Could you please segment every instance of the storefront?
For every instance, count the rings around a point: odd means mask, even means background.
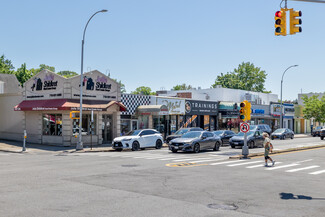
[[[181,125],[183,128],[190,127],[199,127],[203,129],[213,131],[217,129],[218,127],[217,119],[218,115],[218,102],[207,101],[189,100],[185,99],[185,115],[181,121]]]
[[[13,109],[18,112],[24,112],[24,119],[22,123],[28,135],[27,141],[31,143],[68,146],[77,144],[78,140],[75,136],[79,131],[79,119],[70,119],[70,111],[79,111],[80,83],[80,75],[67,79],[47,70],[43,70],[25,83],[23,92],[24,100]],[[120,102],[120,87],[117,83],[98,71],[93,71],[84,74],[82,83],[83,89],[83,99],[82,132],[84,144],[99,144],[111,142],[114,137],[119,136],[120,128],[120,111],[126,111],[125,106]]]
[[[288,128],[292,130],[294,130],[294,111],[295,113],[294,105],[292,104],[283,104],[283,128]],[[271,115],[272,116],[275,118],[274,121],[274,130],[272,127],[272,131],[276,130],[276,129],[280,128],[280,124],[281,108],[281,104],[276,103],[270,105],[270,109]]]
[[[232,102],[220,102],[219,105],[218,110],[219,108],[218,123],[218,130],[232,130],[236,132],[240,131],[239,130],[239,126],[241,121],[239,118],[239,111],[240,107],[238,103]]]
[[[265,124],[269,125],[272,130],[274,124],[274,117],[271,116],[270,111],[270,106],[268,105],[252,105],[251,119],[250,124],[255,125],[261,124]]]

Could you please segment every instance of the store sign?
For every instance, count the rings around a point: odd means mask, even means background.
[[[295,112],[293,105],[292,106],[288,105],[283,105],[283,115],[287,117],[293,117],[294,115],[294,110]],[[271,115],[274,116],[281,116],[281,104],[271,104]]]
[[[58,81],[54,81],[54,75],[52,74],[48,74],[47,76],[46,74],[43,80],[44,80],[42,83],[42,79],[39,77],[34,77],[33,79],[33,83],[31,87],[31,90],[34,91],[50,90],[54,90],[56,89],[58,85]]]
[[[165,98],[157,97],[157,105],[164,105],[166,106],[168,110],[166,111],[170,114],[168,115],[175,115],[179,114],[180,115],[184,115],[185,113],[185,100],[183,99],[177,99]]]
[[[111,91],[112,85],[110,84],[108,84],[108,79],[104,76],[97,76],[97,77],[94,83],[94,79],[88,76],[84,76],[83,79],[82,85],[85,86],[86,86],[86,90],[106,91],[109,92]],[[79,86],[80,88],[80,85]]]
[[[218,113],[218,103],[216,102],[203,101],[189,100],[185,100],[185,111],[186,115],[217,115]]]
[[[252,113],[254,114],[261,115],[265,114],[265,111],[262,109],[252,109]]]

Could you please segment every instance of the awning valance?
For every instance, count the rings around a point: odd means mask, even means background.
[[[168,114],[168,109],[166,105],[142,105],[138,107],[137,110],[140,113],[152,113],[167,112]]]
[[[20,103],[14,107],[15,112],[16,111],[48,111],[63,110],[67,110],[76,111],[80,109],[80,104],[78,99],[50,99],[48,100],[25,100]],[[88,100],[83,100],[82,107],[84,108],[81,110],[92,111],[90,110],[99,111],[105,111],[110,107],[114,105],[118,105],[121,112],[122,111],[126,111],[126,107],[121,103],[116,101],[108,101]]]

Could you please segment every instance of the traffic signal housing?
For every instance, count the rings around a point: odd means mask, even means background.
[[[287,35],[286,24],[286,9],[281,9],[281,10],[276,12],[275,15],[275,35],[277,36],[281,36],[279,35],[285,36]]]
[[[251,119],[251,103],[246,100],[245,100],[240,103],[240,119],[243,121],[247,121]]]
[[[302,20],[298,17],[301,17],[302,16],[302,12],[300,11],[294,11],[293,9],[289,9],[290,11],[290,34],[292,35],[297,33],[302,32],[302,30],[301,26],[297,26],[297,25],[301,25],[302,24]]]

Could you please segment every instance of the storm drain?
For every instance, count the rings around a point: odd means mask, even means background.
[[[239,208],[237,206],[233,204],[229,205],[221,204],[208,204],[207,207],[213,209],[229,210],[235,210]]]
[[[123,167],[137,167],[139,165],[120,165]]]

